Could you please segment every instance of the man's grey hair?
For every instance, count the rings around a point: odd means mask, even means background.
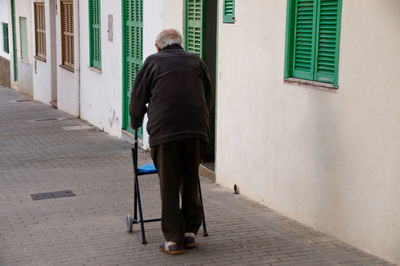
[[[156,38],[156,45],[161,49],[163,49],[169,46],[174,44],[178,44],[181,45],[182,41],[182,37],[180,32],[174,29],[165,29],[158,34]]]

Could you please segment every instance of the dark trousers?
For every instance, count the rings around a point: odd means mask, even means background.
[[[161,225],[164,236],[167,241],[173,241],[181,245],[185,232],[190,232],[197,233],[201,224],[202,216],[201,212],[202,208],[198,191],[198,172],[205,146],[205,142],[197,138],[191,138],[159,145],[152,147],[151,154],[160,178],[160,186],[162,206]],[[180,209],[179,198],[180,194],[182,205]]]

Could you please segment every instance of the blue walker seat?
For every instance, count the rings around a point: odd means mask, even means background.
[[[157,171],[155,165],[152,163],[148,163],[150,164],[146,164],[139,167],[138,170],[139,173],[148,173],[146,174],[153,173],[157,173]]]

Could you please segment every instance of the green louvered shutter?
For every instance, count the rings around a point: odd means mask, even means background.
[[[125,100],[124,109],[124,128],[130,131],[129,124],[130,120],[129,115],[130,94],[137,74],[141,68],[143,63],[143,0],[123,0],[125,13],[124,16],[124,55],[124,96]],[[142,127],[139,130],[139,137],[143,136]]]
[[[20,17],[20,37],[21,55],[21,59],[27,61],[28,61],[28,46],[27,29],[27,25],[26,18],[24,17]]]
[[[89,0],[89,23],[90,45],[90,66],[101,70],[101,23],[100,0]]]
[[[316,47],[315,73],[314,80],[323,82],[332,83],[337,87],[338,65],[338,56],[340,25],[341,1],[337,0],[320,0],[318,10],[316,42],[317,42]]]
[[[293,54],[292,71],[293,77],[311,80],[313,79],[314,67],[314,53],[315,25],[317,6],[316,0],[297,0],[295,4],[295,14],[294,31]]]
[[[185,47],[186,51],[192,52],[198,54],[203,60],[204,54],[203,35],[204,21],[203,17],[204,7],[204,0],[186,0],[186,10],[185,14],[186,14]]]
[[[7,23],[3,23],[3,48],[4,52],[9,53],[9,48],[8,31],[8,25]]]
[[[291,77],[322,82],[332,84],[336,89],[338,86],[338,70],[341,16],[342,0],[288,0],[287,37],[287,43],[285,67],[285,78]]]
[[[234,23],[235,13],[235,0],[224,0],[223,13],[223,22],[226,23]]]
[[[142,0],[130,0],[125,2],[130,6],[127,8],[125,33],[126,51],[126,70],[128,93],[128,97],[130,97],[130,93],[134,83],[137,74],[142,66],[143,56],[143,44],[143,7]]]

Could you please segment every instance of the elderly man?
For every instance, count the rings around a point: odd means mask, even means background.
[[[183,253],[183,248],[192,248],[196,246],[195,236],[201,224],[201,205],[198,194],[198,172],[206,144],[209,140],[210,112],[213,102],[213,88],[206,66],[196,54],[185,52],[181,46],[182,38],[180,33],[173,29],[167,29],[159,33],[156,39],[156,46],[158,53],[152,55],[147,58],[137,76],[132,90],[130,106],[131,126],[135,130],[142,125],[143,117],[147,111],[148,119],[147,130],[150,136],[151,155],[159,174],[162,206],[161,226],[166,241],[160,245],[160,250],[169,254],[177,255]],[[182,206],[180,209],[179,200],[181,194]]]

